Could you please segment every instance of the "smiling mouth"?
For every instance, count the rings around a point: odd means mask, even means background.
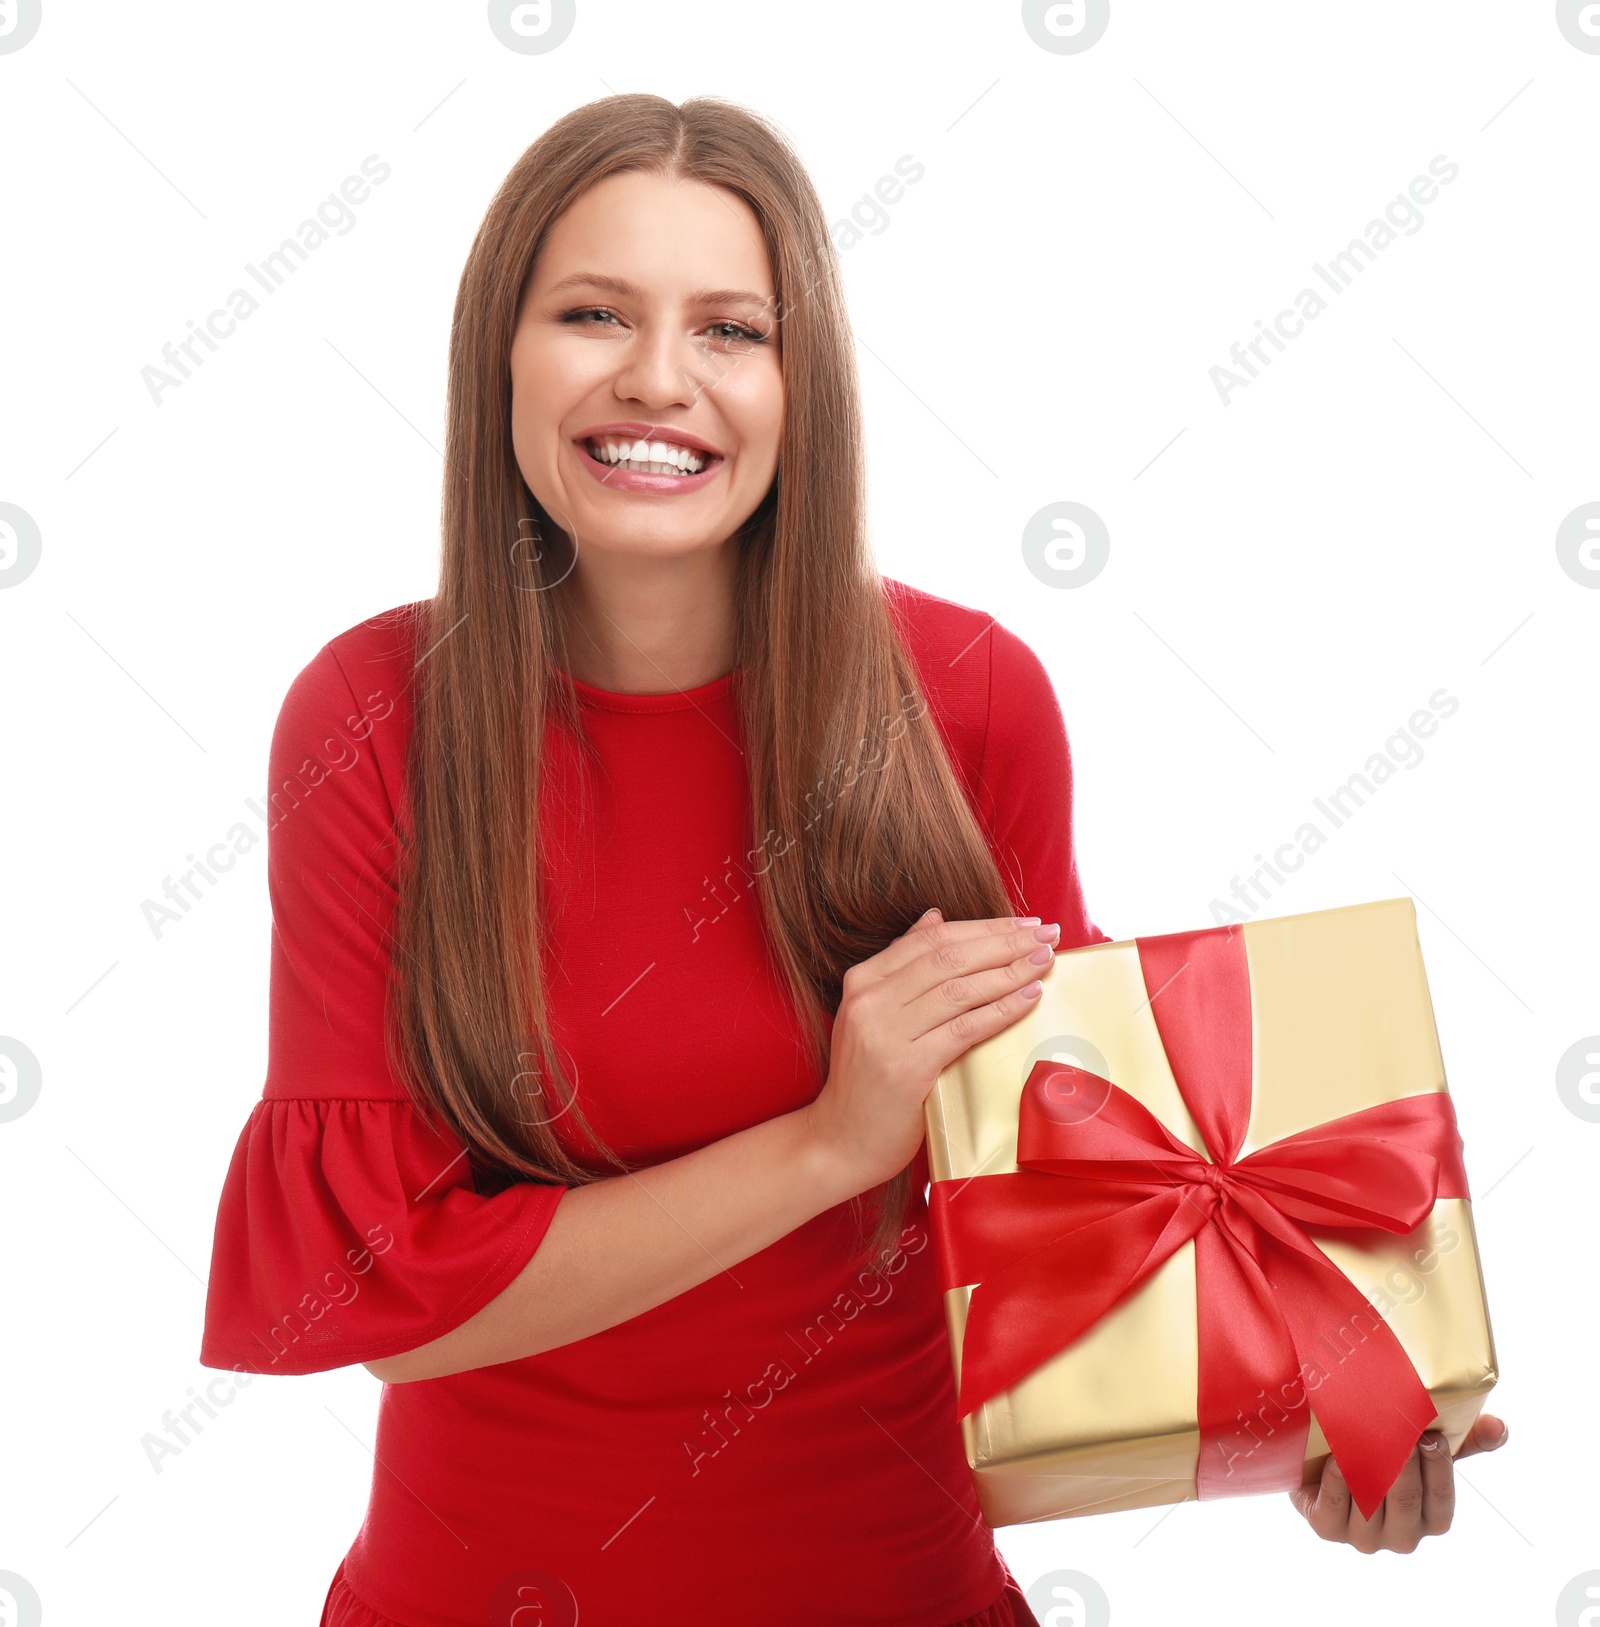
[[[721,460],[717,455],[705,453],[668,441],[633,440],[626,437],[606,436],[579,441],[591,457],[603,466],[631,472],[683,477],[695,475]]]

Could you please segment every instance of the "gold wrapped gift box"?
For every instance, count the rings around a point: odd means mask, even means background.
[[[1071,1345],[960,1421],[984,1517],[993,1527],[1196,1499],[1200,1447],[1195,1242],[1190,1239]],[[1447,1087],[1410,898],[1401,898],[1243,924],[1252,1004],[1253,1088],[1248,1131],[1238,1156],[1359,1109]],[[1044,978],[1042,997],[1028,1014],[944,1071],[926,1103],[929,1166],[934,1181],[1017,1172],[1018,1102],[1030,1069],[1042,1059],[1071,1063],[1115,1082],[1191,1148],[1205,1145],[1177,1087],[1151,1008],[1135,939],[1062,951]],[[1408,1235],[1362,1232],[1359,1246],[1316,1230],[1313,1240],[1388,1323],[1438,1410],[1434,1423],[1456,1451],[1499,1377],[1469,1199],[1439,1197],[1429,1216]],[[958,1387],[970,1285],[947,1290],[945,1306]],[[1317,1481],[1328,1452],[1312,1396],[1303,1481]]]

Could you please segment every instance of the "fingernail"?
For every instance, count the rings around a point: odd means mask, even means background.
[[[1434,1436],[1424,1439],[1423,1444],[1424,1448],[1436,1454],[1443,1450],[1445,1446],[1444,1437]]]
[[[1041,925],[1036,928],[1034,936],[1041,941],[1049,942],[1059,937],[1060,933],[1060,927],[1058,923],[1051,923],[1047,925]]]
[[[1499,1436],[1495,1442],[1496,1446],[1503,1445],[1509,1437],[1509,1425],[1502,1419],[1501,1426],[1501,1431]]]
[[[1041,923],[1042,918],[1035,915],[1016,918],[1016,925],[1021,926],[1037,925]]]

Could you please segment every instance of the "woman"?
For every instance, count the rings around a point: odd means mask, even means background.
[[[328,1591],[324,1627],[825,1622],[997,1627],[1034,1621],[979,1514],[962,1448],[927,1221],[922,1104],[942,1067],[1028,1010],[1056,947],[1105,939],[1085,914],[1072,854],[1068,742],[1048,676],[1029,648],[989,617],[877,575],[864,538],[858,402],[846,318],[825,222],[808,179],[774,130],[727,104],[622,95],[570,113],[523,154],[492,203],[462,275],[452,332],[441,583],[436,597],[373,617],[329,640],[289,687],[273,738],[269,880],[274,916],[268,1080],[236,1149],[219,1209],[202,1362],[251,1372],[306,1373],[361,1362],[384,1382],[369,1514]]]
[[[623,95],[572,112],[523,154],[488,211],[461,280],[452,338],[441,585],[435,598],[372,618],[330,640],[290,686],[272,741],[274,930],[268,1079],[221,1196],[202,1361],[257,1372],[302,1374],[361,1361],[385,1382],[370,1508],[322,1616],[330,1627],[507,1623],[1032,1623],[978,1511],[955,1420],[952,1372],[926,1221],[922,1103],[942,1067],[1028,1010],[1056,943],[1093,942],[1071,857],[1068,747],[1049,678],[1026,645],[985,616],[877,576],[864,539],[857,382],[826,222],[804,171],[771,128],[726,104]]]

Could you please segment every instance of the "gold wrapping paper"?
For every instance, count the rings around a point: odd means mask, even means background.
[[[1194,1500],[1200,1443],[1196,1411],[1198,1356],[1194,1243],[1188,1242],[1074,1344],[960,1421],[984,1517],[994,1527]],[[1254,1068],[1251,1119],[1239,1158],[1290,1134],[1378,1103],[1447,1088],[1411,899],[1397,898],[1243,924],[1252,998]],[[1033,1063],[1048,1057],[1091,1069],[1139,1099],[1172,1133],[1209,1156],[1173,1079],[1148,1000],[1134,940],[1064,950],[1043,978],[1043,995],[1029,1014],[968,1052],[941,1075],[925,1106],[929,1163],[933,1180],[1016,1172],[1018,1104]],[[1469,1200],[1442,1199],[1410,1235],[1364,1232],[1360,1245],[1314,1232],[1314,1241],[1386,1319],[1438,1409],[1434,1422],[1456,1451],[1499,1377]],[[970,1286],[944,1295],[957,1384]],[[1316,1421],[1314,1393],[1303,1479],[1318,1480],[1329,1448]]]

